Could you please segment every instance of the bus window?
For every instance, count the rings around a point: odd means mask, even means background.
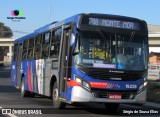
[[[52,37],[51,44],[50,53],[50,57],[58,57],[59,55],[60,42],[61,38],[62,29],[60,29],[62,28],[58,29],[52,32]]]
[[[49,56],[49,45],[45,45],[44,47],[43,45],[42,52],[42,58],[48,58]]]
[[[16,61],[18,50],[18,44],[15,44],[14,47],[13,53],[14,53],[13,57],[13,61]]]
[[[29,39],[29,48],[35,47],[34,46],[34,40],[36,39],[32,38],[34,39]]]
[[[56,29],[56,30],[52,32],[52,36],[51,43],[60,42],[61,38],[62,29],[60,28],[61,29]]]
[[[34,57],[36,59],[40,59],[41,57],[41,47],[42,39],[42,35],[38,35],[36,38],[35,42],[35,46]]]
[[[37,35],[35,42],[35,46],[41,46],[42,38],[40,34],[38,37]]]
[[[40,59],[41,55],[41,47],[37,47],[35,48],[34,57],[36,59]]]
[[[51,33],[50,32],[46,32],[43,36],[43,40],[42,53],[42,58],[48,58],[49,57],[49,53],[50,41],[50,35]]]
[[[56,44],[52,44],[50,50],[50,57],[58,57],[59,53],[59,49],[60,43],[54,43]]]
[[[33,59],[33,57],[34,53],[33,55],[34,44],[35,40],[34,42],[35,39],[33,38],[31,39],[29,39],[29,41],[28,52],[27,59]]]
[[[28,46],[28,40],[25,40],[23,44],[23,50],[22,55],[22,59],[27,59]]]
[[[17,53],[14,53],[13,61],[16,61],[17,55]]]
[[[15,44],[14,47],[14,53],[18,51],[18,44]]]
[[[22,59],[26,59],[27,57],[27,50],[23,50],[22,57]]]
[[[50,42],[50,32],[48,32],[44,34],[43,37],[43,46],[45,44],[49,44]]]
[[[55,42],[55,31],[52,31],[51,43]]]
[[[27,59],[33,59],[33,48],[28,50],[28,54]]]
[[[62,29],[60,28],[61,29],[57,29],[55,32],[55,42],[60,42],[61,38]]]
[[[28,40],[25,40],[23,44],[23,50],[26,50],[28,46]]]

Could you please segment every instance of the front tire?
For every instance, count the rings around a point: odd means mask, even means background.
[[[58,98],[58,91],[57,82],[55,82],[53,87],[52,94],[53,107],[56,108],[60,109],[64,109],[66,105],[66,103],[64,102],[59,101]]]
[[[116,103],[105,103],[105,108],[107,112],[112,113],[116,112],[120,104]]]

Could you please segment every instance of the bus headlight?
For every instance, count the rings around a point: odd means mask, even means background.
[[[75,79],[77,83],[82,84],[82,79],[79,78],[75,76]]]
[[[85,81],[83,81],[83,87],[88,90],[90,91],[90,87],[89,83],[88,83]]]
[[[88,90],[89,92],[90,90],[90,84],[87,82],[76,76],[75,77],[75,81],[79,84],[84,88]]]
[[[146,81],[141,85],[139,86],[138,93],[140,93],[147,85],[147,81]]]
[[[147,85],[147,81],[144,82],[144,87],[148,86]]]

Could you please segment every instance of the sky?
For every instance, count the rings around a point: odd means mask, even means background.
[[[160,0],[0,0],[0,22],[3,22],[4,24],[12,29],[14,35],[13,38],[18,38],[32,32],[36,29],[45,25],[51,22],[58,21],[60,21],[73,15],[81,13],[97,13],[110,14],[126,16],[133,17],[145,20],[148,24],[156,25],[160,25]],[[20,17],[24,17],[27,19],[22,19],[18,21],[14,21],[10,19],[7,19],[7,17],[13,17],[10,12],[13,10],[17,10],[17,9],[21,11],[22,12],[22,16]]]

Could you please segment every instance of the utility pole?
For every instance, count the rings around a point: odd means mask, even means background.
[[[50,2],[49,5],[49,23],[51,23],[51,0],[48,2]]]

